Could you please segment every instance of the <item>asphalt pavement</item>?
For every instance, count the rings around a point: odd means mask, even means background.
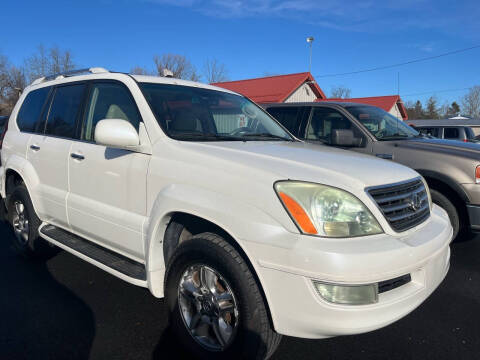
[[[192,358],[184,353],[167,326],[164,300],[157,300],[145,289],[128,284],[65,252],[61,252],[46,262],[31,262],[15,254],[10,245],[12,235],[6,225],[0,224],[0,272],[2,279],[0,290],[0,360],[21,359],[173,359]],[[367,334],[320,340],[308,340],[285,337],[273,359],[333,359],[337,360],[370,359],[480,359],[480,237],[464,239],[452,245],[451,269],[445,280],[431,297],[411,314],[390,326]]]

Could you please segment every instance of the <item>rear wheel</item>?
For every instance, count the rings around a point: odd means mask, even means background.
[[[457,209],[451,200],[441,193],[436,190],[432,189],[429,191],[431,192],[432,202],[441,207],[446,211],[448,215],[453,228],[453,236],[452,241],[456,239],[457,235],[463,230],[464,226],[464,222],[460,219],[458,210]]]
[[[195,357],[205,359],[222,359],[226,358],[239,359],[268,359],[280,344],[281,336],[272,330],[266,306],[256,281],[242,257],[230,244],[221,237],[212,233],[203,233],[181,243],[176,250],[169,264],[166,275],[165,294],[170,313],[170,324],[176,335]]]
[[[17,186],[9,197],[8,206],[8,220],[12,226],[14,235],[13,242],[14,248],[22,255],[28,257],[47,257],[52,255],[56,252],[55,248],[47,243],[44,239],[40,238],[38,230],[42,222],[35,213],[30,197],[25,186],[22,184]]]

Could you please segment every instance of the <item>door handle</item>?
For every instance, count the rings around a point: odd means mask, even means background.
[[[393,158],[393,154],[387,154],[379,153],[381,154],[376,154],[376,158],[377,157],[384,159],[392,160]]]
[[[73,159],[81,161],[85,159],[86,158],[82,155],[77,153],[71,153],[70,155]]]
[[[38,151],[40,150],[40,146],[33,144],[31,146],[30,144],[30,149],[34,151]]]

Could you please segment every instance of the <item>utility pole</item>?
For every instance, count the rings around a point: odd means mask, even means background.
[[[306,38],[307,43],[309,43],[309,71],[311,74],[312,60],[312,44],[314,40],[314,37],[310,37],[312,36]]]

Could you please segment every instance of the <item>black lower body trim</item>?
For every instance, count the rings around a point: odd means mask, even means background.
[[[146,280],[146,270],[144,265],[106,248],[78,236],[69,232],[51,225],[44,226],[40,232],[46,236],[72,249],[125,275],[138,280]]]

